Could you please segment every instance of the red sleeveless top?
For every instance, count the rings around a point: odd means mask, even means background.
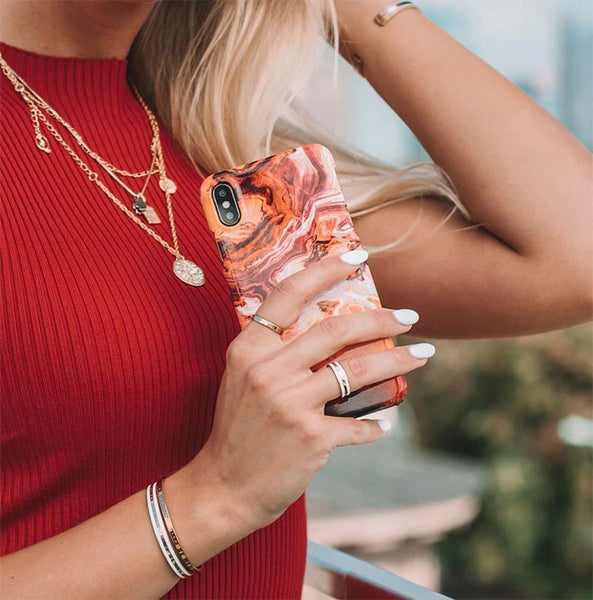
[[[198,288],[183,283],[172,273],[173,256],[119,209],[82,171],[48,132],[51,155],[37,149],[28,107],[0,73],[1,231],[1,449],[1,555],[12,553],[75,526],[186,464],[200,449],[209,435],[226,348],[240,330],[214,242],[197,199],[201,178],[161,126],[163,151],[169,177],[178,184],[173,206],[181,254],[203,267],[207,284]],[[151,130],[145,113],[126,83],[127,60],[47,57],[2,43],[0,47],[6,62],[81,134],[90,147],[115,166],[131,171],[147,170],[150,165]],[[303,494],[274,524],[255,532],[208,561],[201,572],[180,581],[164,598],[300,598],[306,558],[306,514]],[[153,175],[145,195],[163,221],[150,227],[172,245],[164,195],[158,189],[158,178]],[[52,124],[113,193],[131,209],[132,199],[51,119]]]

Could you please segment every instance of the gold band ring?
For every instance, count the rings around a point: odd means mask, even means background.
[[[284,331],[283,328],[257,314],[255,314],[250,318],[254,321],[266,327],[281,336]]]

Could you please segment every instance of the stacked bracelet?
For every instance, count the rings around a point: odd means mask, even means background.
[[[169,566],[178,577],[183,578],[190,576],[202,569],[202,566],[195,566],[189,559],[183,550],[180,544],[168,512],[163,493],[162,486],[164,478],[151,484],[146,489],[147,507],[152,528],[159,546]]]

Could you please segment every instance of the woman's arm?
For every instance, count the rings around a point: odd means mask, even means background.
[[[247,324],[227,348],[225,369],[218,392],[212,426],[208,439],[197,455],[181,469],[164,479],[163,493],[181,545],[194,565],[199,565],[247,535],[276,521],[302,494],[336,447],[369,443],[383,438],[390,427],[387,421],[326,416],[322,408],[337,395],[341,386],[330,368],[313,373],[310,367],[347,346],[408,333],[413,325],[398,312],[382,308],[324,319],[287,344],[277,333],[253,321]],[[161,553],[151,527],[145,497],[143,489],[100,514],[60,534],[0,558],[2,599],[130,599],[160,598],[179,581]],[[285,329],[297,319],[311,298],[353,275],[367,259],[366,252],[356,250],[328,257],[283,279],[257,310],[259,315]],[[341,361],[353,391],[422,368],[435,350],[402,346],[369,355],[346,358]],[[209,577],[207,564],[204,573],[197,572],[193,577]]]
[[[159,548],[150,523],[144,489],[77,526],[0,559],[2,597],[8,600],[21,599],[75,598],[79,600],[94,598],[134,599],[160,598],[181,580],[171,570]],[[181,544],[194,564],[199,565],[251,532],[233,512],[233,506],[225,502],[225,497],[210,479],[200,484],[195,472],[189,477],[187,465],[164,480],[163,489],[169,511]]]
[[[387,0],[335,0],[347,50],[360,56],[364,64],[364,75],[382,97],[405,120],[436,163],[443,167],[455,184],[464,203],[481,227],[459,232],[466,223],[459,215],[430,238],[426,237],[449,210],[438,200],[400,203],[359,218],[356,224],[364,245],[380,245],[393,240],[417,223],[409,239],[412,245],[396,252],[389,251],[369,259],[381,297],[387,305],[411,305],[424,316],[414,331],[422,335],[453,337],[513,336],[569,326],[590,319],[593,289],[592,166],[590,153],[571,134],[524,93],[440,29],[418,11],[406,9],[381,28],[371,20]]]

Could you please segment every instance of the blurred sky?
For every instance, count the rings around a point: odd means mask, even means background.
[[[434,21],[462,43],[518,85],[563,123],[588,147],[593,150],[593,0],[417,0],[417,5]],[[318,117],[357,146],[396,165],[403,165],[429,158],[405,125],[391,110],[366,81],[356,75],[349,65],[340,60],[338,90],[331,91],[331,57],[328,51],[328,61],[313,78],[305,96],[314,100]],[[319,85],[319,77],[324,79],[325,85]],[[336,106],[342,107],[342,112],[336,110]]]

